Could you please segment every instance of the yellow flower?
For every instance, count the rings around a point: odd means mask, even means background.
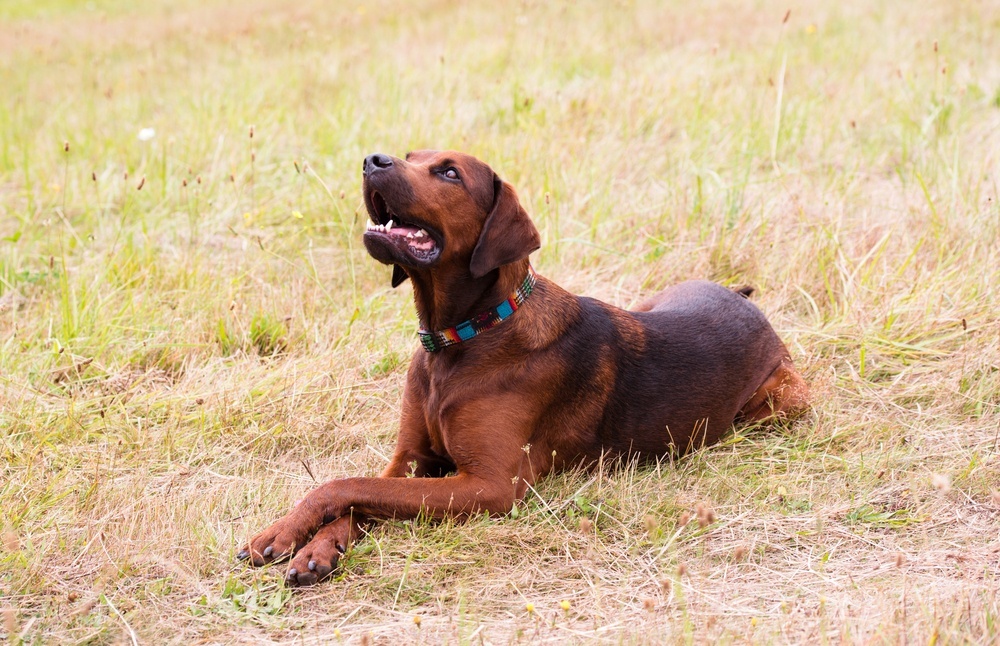
[[[530,602],[526,604],[525,608],[528,613],[531,614],[534,612],[535,608],[534,604]]]
[[[292,216],[297,219],[303,219],[303,215],[300,211],[296,210],[292,212]]]
[[[419,628],[421,624],[421,616],[416,614],[413,618],[413,623]]]
[[[807,25],[805,29],[805,32],[810,35],[816,33],[817,29],[817,25],[811,23],[811,24]]]
[[[562,600],[559,604],[562,610],[566,612],[570,610],[571,605],[569,601],[567,600]]]

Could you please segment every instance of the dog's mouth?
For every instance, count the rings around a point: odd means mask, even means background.
[[[372,191],[367,202],[370,217],[364,236],[369,253],[382,262],[398,262],[409,260],[414,264],[428,265],[438,258],[441,247],[438,234],[424,224],[398,216],[389,206],[384,197],[377,191]],[[389,245],[398,254],[403,254],[403,258],[388,258],[375,250],[384,251],[369,244],[379,242]]]

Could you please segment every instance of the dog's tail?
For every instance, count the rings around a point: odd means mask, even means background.
[[[733,287],[732,290],[736,293],[741,295],[745,298],[749,299],[750,296],[755,292],[755,288],[753,286],[745,285],[738,287]]]

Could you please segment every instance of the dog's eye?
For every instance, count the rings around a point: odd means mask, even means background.
[[[446,178],[453,180],[459,180],[459,174],[455,168],[448,168],[443,173]]]

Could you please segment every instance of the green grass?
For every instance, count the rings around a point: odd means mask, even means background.
[[[996,150],[1000,150],[1000,63],[991,55],[1000,14],[990,3],[799,3],[783,24],[787,6],[770,3],[386,3],[257,2],[243,9],[214,0],[192,3],[45,0],[0,6],[0,586],[1,630],[12,643],[380,640],[423,642],[993,642],[1000,639],[997,538],[1000,533],[1000,215]],[[719,446],[659,467],[556,475],[540,483],[510,517],[461,523],[385,522],[356,547],[335,581],[302,592],[283,589],[281,567],[250,570],[233,560],[241,544],[322,479],[379,472],[392,449],[407,358],[418,348],[410,288],[389,289],[389,274],[363,252],[359,164],[371,152],[401,153],[420,147],[457,148],[481,157],[513,184],[543,236],[536,269],[572,290],[628,307],[663,286],[692,277],[750,285],[814,388],[814,409],[792,425],[739,429]]]

